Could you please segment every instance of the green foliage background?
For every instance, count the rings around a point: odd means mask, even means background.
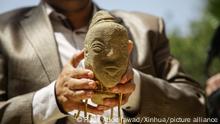
[[[180,30],[176,29],[172,33],[168,34],[169,40],[170,38],[171,53],[179,60],[183,67],[186,73],[190,75],[202,84],[202,86],[205,86],[205,82],[207,79],[207,77],[205,77],[204,70],[205,62],[207,55],[208,50],[211,39],[216,27],[219,25],[220,15],[220,0],[210,0],[205,4],[207,5],[205,9],[204,10],[203,15],[201,19],[193,22],[191,22],[190,33],[190,34],[186,36],[182,36],[178,33],[179,31]],[[220,72],[220,61],[219,59],[215,59],[211,67],[211,73],[212,75],[218,72]]]

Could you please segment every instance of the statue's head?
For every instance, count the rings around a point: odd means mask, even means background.
[[[87,34],[85,40],[85,66],[93,71],[97,79],[103,86],[107,88],[114,87],[121,79],[123,75],[126,71],[128,64],[128,35],[127,31],[125,27],[118,23],[117,19],[107,12],[103,11],[100,11],[96,13],[96,14],[93,18],[91,23]]]

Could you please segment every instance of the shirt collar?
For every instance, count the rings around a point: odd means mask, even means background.
[[[66,20],[66,17],[62,14],[58,12],[51,6],[47,3],[45,2],[43,2],[43,6],[45,7],[46,13],[50,18],[51,13],[52,15],[53,13],[55,17],[58,18],[63,19],[61,20]],[[75,32],[80,33],[86,33],[88,30],[88,26],[85,26],[76,30],[74,30]],[[92,13],[93,17],[98,10],[97,6],[94,4],[93,5],[93,15]]]

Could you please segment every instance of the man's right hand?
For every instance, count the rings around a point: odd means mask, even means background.
[[[81,51],[81,52],[75,55],[68,64],[65,65],[62,71],[57,80],[56,85],[55,92],[56,90],[56,97],[58,101],[58,103],[62,108],[64,111],[69,112],[75,110],[77,110],[84,111],[85,103],[82,102],[82,100],[91,98],[94,94],[93,90],[97,88],[96,82],[93,80],[94,76],[93,72],[91,70],[80,68],[75,68],[77,67],[79,63],[84,57],[83,51]],[[94,114],[103,114],[104,111],[102,107],[94,107],[90,105],[88,105],[88,107],[87,111]]]

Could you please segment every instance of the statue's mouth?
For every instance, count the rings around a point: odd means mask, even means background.
[[[112,76],[112,77],[117,75],[120,71],[119,67],[115,66],[108,66],[110,67],[105,67],[104,70],[108,75]]]
[[[94,73],[96,74],[95,76],[97,79],[104,87],[109,88],[116,86],[120,81],[122,76],[124,72],[124,70],[121,70],[123,69],[117,66],[108,66],[104,67],[105,68],[99,70],[99,72]]]

